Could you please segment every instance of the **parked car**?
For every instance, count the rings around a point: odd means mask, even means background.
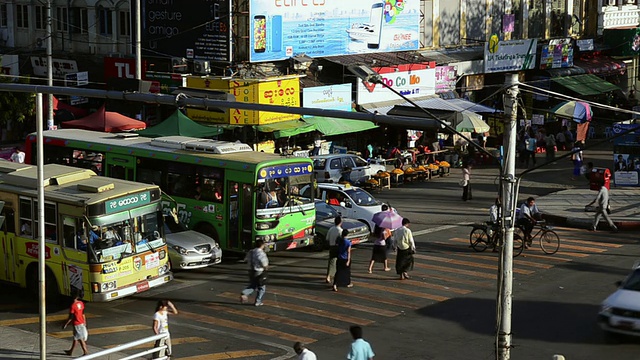
[[[326,241],[326,236],[330,228],[335,224],[334,219],[340,215],[330,206],[321,200],[315,200],[316,216],[316,232],[314,241],[316,248],[323,249],[328,248],[330,244]],[[342,228],[350,231],[347,237],[354,245],[368,241],[370,233],[369,230],[368,225],[360,221],[343,217]]]
[[[196,231],[190,230],[180,223],[171,215],[164,215],[164,226],[170,262],[173,269],[182,270],[201,268],[220,263],[222,260],[222,251],[216,241],[210,237]]]
[[[370,233],[375,229],[375,225],[372,220],[374,214],[381,211],[382,203],[364,189],[347,184],[341,184],[319,183],[316,194],[310,194],[311,188],[308,186],[302,189],[301,195],[310,198],[315,195],[315,198],[321,200],[333,208],[339,214],[345,218],[356,219],[365,223],[369,228]]]
[[[640,336],[640,261],[637,261],[633,268],[632,272],[622,281],[617,283],[618,289],[606,298],[602,303],[600,311],[598,315],[598,322],[601,328],[608,333],[621,334],[636,336]]]
[[[350,183],[361,183],[381,171],[386,171],[385,166],[377,164],[370,164],[365,160],[357,155],[349,154],[331,154],[325,155],[313,156],[314,165],[314,173],[318,182],[338,183],[343,176],[348,176]]]

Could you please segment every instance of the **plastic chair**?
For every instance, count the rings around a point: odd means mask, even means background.
[[[608,138],[613,136],[613,132],[611,127],[605,127],[605,137]]]

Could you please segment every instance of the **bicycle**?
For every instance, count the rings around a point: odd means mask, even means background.
[[[554,254],[559,250],[560,245],[560,241],[559,237],[552,227],[547,225],[545,220],[538,220],[534,226],[534,229],[539,228],[535,235],[531,236],[527,242],[529,247],[535,238],[539,236],[539,243],[541,248],[544,253],[549,255]],[[518,235],[525,239],[524,228],[519,225],[515,228],[519,231]]]
[[[470,242],[470,246],[477,252],[484,252],[488,247],[492,247],[494,250],[501,245],[502,233],[501,227],[495,224],[487,222],[483,224],[474,224],[469,236]],[[518,234],[514,233],[513,242],[513,257],[519,256],[522,252],[524,248],[524,242],[522,237]]]

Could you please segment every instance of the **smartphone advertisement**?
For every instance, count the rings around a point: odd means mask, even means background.
[[[378,1],[370,0],[347,2],[340,0],[328,0],[313,2],[291,2],[291,6],[277,6],[280,2],[271,2],[260,0],[250,0],[250,24],[251,28],[250,52],[250,61],[255,62],[283,60],[303,53],[311,57],[319,57],[365,53],[406,51],[419,49],[419,27],[420,21],[419,0],[394,0]]]

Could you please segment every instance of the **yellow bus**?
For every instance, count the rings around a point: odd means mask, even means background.
[[[172,280],[163,228],[163,219],[161,209],[161,192],[158,186],[98,176],[91,170],[54,164],[44,165],[44,188],[45,198],[44,209],[46,285],[47,299],[54,299],[61,295],[69,296],[76,291],[82,291],[85,299],[91,301],[109,301],[144,291]],[[1,213],[6,218],[0,229],[0,280],[26,288],[36,294],[38,290],[38,263],[39,245],[38,228],[37,167],[32,165],[0,161],[0,200],[5,202]]]

